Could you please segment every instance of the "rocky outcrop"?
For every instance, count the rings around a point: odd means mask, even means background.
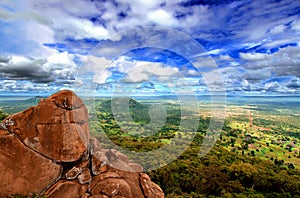
[[[17,114],[7,119],[13,120],[14,124],[6,126],[10,132],[17,135],[18,138],[29,148],[46,157],[58,162],[70,162],[79,160],[81,156],[85,154],[87,151],[89,139],[89,130],[87,120],[87,110],[82,100],[69,91],[62,91],[51,96],[47,99],[42,100],[39,105]]]
[[[51,160],[39,154],[25,146],[23,142],[20,141],[16,135],[4,130],[0,130],[0,173],[1,177],[0,192],[0,197],[11,194],[19,193],[36,192],[42,192],[48,185],[53,183],[60,178],[62,167],[61,165],[55,163]]]
[[[90,140],[88,122],[88,112],[82,100],[71,91],[64,90],[57,93],[46,99],[42,99],[38,105],[29,109],[9,117],[0,124],[0,172],[1,176],[0,193],[0,197],[4,197],[13,194],[27,194],[31,192],[47,195],[46,197],[59,198],[63,197],[102,198],[113,197],[118,198],[125,197],[140,198],[144,197],[153,198],[165,197],[159,186],[153,183],[147,175],[142,173],[143,169],[140,165],[131,161],[124,155],[115,150],[101,148],[101,143],[96,139]]]

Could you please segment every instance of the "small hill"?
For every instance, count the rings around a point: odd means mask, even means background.
[[[142,104],[131,98],[115,98],[117,99],[108,100],[101,103],[96,106],[96,110],[98,111],[107,113],[112,115],[113,114],[112,109],[112,105],[128,105],[130,115],[134,121],[143,124],[147,124],[149,123],[151,119],[149,115],[149,105],[146,105]]]
[[[36,96],[25,100],[24,102],[32,103],[37,104],[38,103],[43,99],[45,99],[45,97],[41,96]]]
[[[30,98],[21,100],[14,98],[5,101],[1,101],[0,105],[2,109],[2,111],[7,113],[9,114],[13,114],[24,110],[32,106],[34,106],[38,104],[42,99],[45,99],[45,97],[41,96],[36,96]]]

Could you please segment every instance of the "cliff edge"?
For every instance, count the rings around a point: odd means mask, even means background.
[[[0,173],[1,177],[0,192],[0,197],[4,197],[15,194],[28,195],[28,193],[36,193],[45,195],[50,198],[89,198],[140,198],[144,197],[151,198],[163,198],[164,194],[160,187],[152,182],[148,175],[142,172],[143,170],[141,166],[128,160],[126,156],[115,150],[105,149],[101,149],[101,143],[96,139],[90,139],[88,120],[88,111],[82,100],[73,91],[63,90],[45,99],[42,99],[39,104],[24,111],[10,116],[3,121],[0,126]],[[120,166],[125,166],[128,171],[124,171],[114,168]]]

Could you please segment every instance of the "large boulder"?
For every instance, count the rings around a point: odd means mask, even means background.
[[[5,130],[0,130],[0,173],[1,177],[0,192],[0,197],[7,195],[19,193],[20,194],[25,194],[29,192],[43,192],[47,187],[55,182],[59,178],[61,174],[62,166],[53,162],[53,160],[47,158],[37,153],[31,149],[25,146],[18,138],[15,134],[12,134]]]
[[[54,160],[58,162],[73,162],[79,160],[81,156],[87,153],[89,138],[88,116],[87,109],[82,100],[71,91],[65,90],[52,95],[48,98],[41,101],[38,106],[32,107],[22,112],[7,118],[15,124],[6,126],[10,132],[16,134],[25,145],[46,157]]]
[[[90,136],[88,124],[88,112],[82,100],[75,93],[65,90],[52,95],[49,98],[41,100],[39,104],[24,111],[13,115],[5,119],[0,126],[0,172],[1,176],[0,193],[0,197],[4,197],[12,194],[24,194],[33,193],[44,194],[48,197],[52,198],[71,197],[93,198],[100,197],[129,197],[140,198],[145,197],[152,198],[160,198],[165,196],[159,186],[153,183],[148,175],[144,174],[142,166],[131,161],[123,154],[115,150],[101,148],[101,143],[96,139],[90,140]]]

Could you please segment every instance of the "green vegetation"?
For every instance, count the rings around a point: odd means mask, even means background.
[[[299,171],[292,168],[287,168],[281,165],[276,165],[271,161],[264,160],[257,157],[245,155],[245,156],[229,151],[218,144],[205,156],[202,158],[197,157],[200,148],[198,144],[194,141],[191,145],[177,160],[166,166],[150,172],[149,174],[153,181],[157,183],[161,186],[168,197],[205,197],[209,196],[224,197],[294,197],[300,194],[300,175]],[[197,138],[201,139],[201,136],[197,136]]]
[[[4,120],[5,118],[9,116],[10,115],[1,111],[0,112],[0,122]]]
[[[9,114],[13,114],[24,110],[32,106],[34,106],[38,104],[43,98],[44,97],[38,96],[35,97],[26,99],[27,100],[19,100],[16,98],[12,98],[14,99],[0,101],[0,106],[3,112],[5,112]]]
[[[146,126],[151,120],[149,113],[150,105],[142,105],[134,100],[130,99],[128,102],[129,106],[129,115],[121,115],[117,115],[112,112],[111,105],[112,101],[99,102],[96,106],[96,110],[98,122],[92,123],[92,133],[97,136],[99,132],[104,131],[113,142],[118,145],[130,150],[141,151],[147,151],[159,148],[165,143],[169,143],[169,139],[173,138],[178,131],[180,123],[180,119],[181,115],[180,111],[179,106],[170,105],[167,109],[166,121],[162,127],[158,126]],[[131,122],[118,123],[115,117],[120,118],[128,117],[129,116],[133,119]],[[152,133],[154,129],[159,129],[156,133]],[[125,102],[121,98],[118,102]],[[122,125],[121,128],[118,124]]]
[[[111,100],[98,99],[95,103],[96,114],[90,121],[91,134],[99,139],[104,148],[113,148],[110,142],[105,141],[104,136],[108,137],[110,141],[123,148],[137,153],[151,151],[161,148],[167,145],[171,146],[167,153],[172,153],[175,148],[182,149],[189,139],[193,139],[192,143],[185,150],[175,161],[168,163],[171,155],[163,153],[158,158],[149,156],[135,159],[147,169],[154,165],[161,165],[161,168],[147,172],[155,183],[163,189],[167,198],[176,198],[219,197],[300,197],[300,119],[299,108],[295,107],[288,109],[287,107],[274,109],[266,105],[256,106],[238,105],[227,105],[226,116],[223,127],[220,132],[220,138],[207,155],[199,157],[200,148],[204,137],[207,133],[211,117],[209,104],[199,104],[199,111],[192,106],[185,111],[189,112],[182,118],[180,105],[170,100],[154,101],[143,101],[143,104],[131,99],[118,99],[115,104],[128,102],[129,112],[123,112],[115,109],[113,113]],[[151,105],[162,104],[165,110],[165,117],[160,113],[151,114]],[[157,120],[165,118],[163,124],[152,122],[152,120]],[[183,119],[187,124],[183,126],[179,125]],[[199,123],[197,127],[192,126],[195,120]]]
[[[200,113],[199,123],[192,143],[179,158],[164,167],[148,172],[153,181],[162,187],[167,197],[261,197],[293,197],[300,196],[300,179],[299,128],[300,118],[293,115],[293,120],[299,122],[290,122],[288,115],[269,115],[267,109],[257,109],[253,107],[231,106],[227,110],[231,114],[225,120],[220,139],[210,152],[202,158],[198,156],[203,138],[207,131],[210,120],[210,115],[206,106]],[[162,147],[167,144],[172,144],[172,138],[177,137],[183,144],[188,135],[184,131],[190,131],[180,127],[181,116],[180,106],[165,100],[164,106],[166,110],[166,122],[155,134],[151,133],[151,129],[143,127],[152,121],[148,115],[150,103],[143,105],[133,100],[129,100],[129,111],[132,118],[131,122],[119,123],[114,119],[121,115],[113,115],[111,108],[111,101],[98,101],[96,107],[98,121],[91,123],[92,134],[101,140],[100,130],[104,132],[114,143],[126,149],[138,152],[150,151]],[[144,167],[149,163],[165,164],[165,162],[145,158],[140,161],[147,161]],[[190,109],[190,116],[198,114]]]

